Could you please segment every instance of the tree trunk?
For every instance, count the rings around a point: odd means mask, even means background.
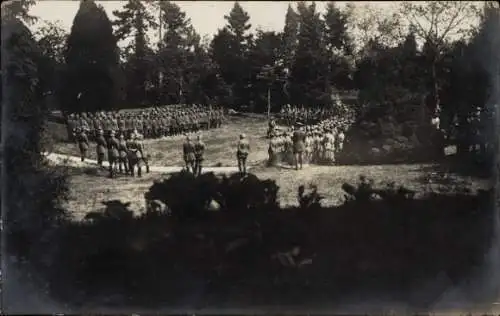
[[[436,68],[437,58],[433,57],[431,61],[431,74],[430,95],[427,104],[429,108],[430,112],[433,116],[440,103],[439,94],[439,87]]]

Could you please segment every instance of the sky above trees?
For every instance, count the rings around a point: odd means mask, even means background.
[[[221,28],[226,24],[224,17],[231,9],[233,5],[233,1],[173,1],[182,9],[191,20],[192,24],[195,29],[202,37],[206,36],[210,38]],[[264,2],[257,2],[241,1],[240,4],[249,14],[252,27],[251,31],[255,31],[259,28],[266,31],[281,31],[284,27],[286,11],[289,3],[295,3],[290,1]],[[59,21],[60,26],[64,29],[69,32],[75,15],[79,6],[79,1],[38,1],[30,10],[31,14],[40,17],[40,21],[30,28],[34,30],[43,25],[43,20],[54,22]],[[351,2],[356,6],[370,5],[375,7],[383,14],[390,14],[395,3],[390,1],[370,2]],[[121,10],[127,1],[96,1],[96,3],[101,4],[110,18],[113,19],[112,11],[117,10]],[[320,1],[316,4],[319,12],[324,12],[327,3]],[[158,32],[150,31],[149,37],[155,42],[158,38]],[[344,1],[339,1],[335,3],[340,8],[344,8],[348,2]],[[120,46],[125,46],[127,43],[120,43]]]

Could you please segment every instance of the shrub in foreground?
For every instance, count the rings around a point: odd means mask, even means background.
[[[153,185],[145,197],[160,200],[171,210],[172,215],[151,212],[135,218],[128,216],[108,216],[68,228],[65,240],[66,251],[60,261],[60,274],[85,288],[88,294],[100,295],[103,289],[125,293],[137,303],[150,304],[155,301],[174,304],[199,293],[198,303],[204,300],[214,302],[223,297],[243,296],[269,303],[284,300],[290,303],[312,299],[322,293],[331,300],[369,285],[374,289],[395,291],[405,300],[412,285],[418,281],[435,278],[438,273],[443,273],[453,282],[458,282],[480,264],[492,232],[492,208],[488,203],[491,192],[483,192],[478,195],[432,195],[420,200],[393,184],[382,190],[370,189],[369,181],[363,178],[358,185],[345,184],[345,190],[355,197],[342,206],[325,208],[319,205],[320,197],[314,188],[299,190],[300,206],[281,210],[275,204],[276,185],[268,181],[261,181],[250,174],[246,181],[236,176],[220,179],[210,174],[196,178],[186,174],[178,174]],[[126,206],[115,201],[109,205],[106,214],[127,214]],[[221,207],[217,212],[206,209],[206,202],[211,199],[217,200]],[[375,194],[377,198],[366,198]]]

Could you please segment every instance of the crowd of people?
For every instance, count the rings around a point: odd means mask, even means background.
[[[303,163],[330,164],[335,163],[335,156],[342,150],[345,139],[345,134],[351,125],[354,123],[355,117],[353,113],[345,113],[338,110],[343,108],[341,102],[337,101],[336,107],[327,109],[310,107],[309,108],[287,105],[282,108],[276,120],[271,120],[269,124],[268,135],[269,139],[269,165],[275,165],[280,162],[286,163],[300,167],[300,159]],[[280,125],[285,127],[281,129]]]
[[[314,163],[317,164],[331,164],[335,163],[335,157],[342,149],[344,144],[347,127],[339,124],[335,119],[326,119],[316,124],[306,126],[299,122],[295,124],[295,128],[287,128],[284,130],[273,129],[270,136],[268,153],[269,155],[269,165],[275,165],[279,163],[285,163],[293,165],[297,168],[303,163],[308,164]]]
[[[90,140],[95,141],[99,135],[101,130],[107,138],[112,131],[118,136],[122,135],[126,138],[130,136],[134,130],[139,132],[147,139],[152,139],[175,135],[183,134],[207,129],[220,127],[224,119],[224,110],[220,107],[204,107],[197,105],[172,105],[159,107],[155,107],[134,112],[130,111],[115,111],[91,113],[79,113],[69,114],[67,118],[67,125],[70,138],[75,139],[76,135],[84,131]]]

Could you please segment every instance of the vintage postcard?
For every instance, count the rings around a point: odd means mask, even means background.
[[[6,314],[88,313],[239,314],[333,314],[500,313],[500,216],[498,211],[500,68],[500,8],[496,1],[295,2],[277,1],[155,1],[151,0],[93,1],[13,0],[2,2],[2,312]]]

